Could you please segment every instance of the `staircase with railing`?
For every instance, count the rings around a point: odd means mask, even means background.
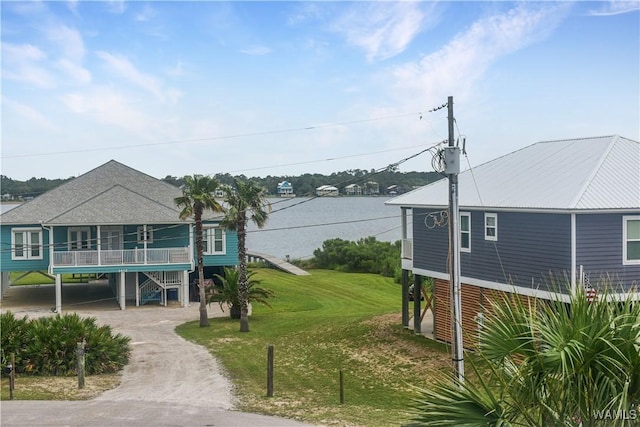
[[[152,271],[143,273],[149,278],[139,285],[139,302],[141,306],[148,302],[156,302],[166,305],[167,296],[165,292],[169,289],[178,289],[182,283],[183,271],[159,271],[155,272]]]

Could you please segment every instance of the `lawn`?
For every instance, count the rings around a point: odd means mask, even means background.
[[[23,272],[10,272],[10,279],[12,286],[28,285],[55,284],[55,279],[39,272],[29,272],[26,274]],[[62,279],[63,283],[85,283],[96,278],[94,274],[63,274]]]
[[[450,371],[450,358],[446,347],[402,328],[400,313],[400,286],[388,278],[369,274],[350,274],[331,271],[313,270],[311,276],[296,276],[268,269],[258,269],[255,277],[262,281],[261,286],[272,289],[276,294],[271,307],[255,306],[250,321],[251,333],[239,333],[239,322],[224,318],[211,319],[210,328],[201,328],[194,322],[179,326],[176,331],[184,337],[206,346],[220,361],[235,384],[241,410],[284,416],[319,424],[347,426],[396,426],[407,421],[407,410],[413,394],[412,386],[424,386],[437,374]],[[275,348],[274,397],[266,398],[266,356],[269,343]],[[345,404],[339,402],[339,374],[343,370]]]

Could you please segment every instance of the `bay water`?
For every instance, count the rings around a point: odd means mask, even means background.
[[[260,230],[253,224],[249,224],[247,236],[247,250],[273,255],[284,259],[288,256],[292,259],[306,259],[312,257],[315,249],[320,248],[325,240],[337,238],[352,241],[371,236],[381,241],[393,242],[401,239],[401,209],[397,206],[388,206],[384,204],[390,197],[342,197],[288,198],[270,198],[272,210],[264,227]]]

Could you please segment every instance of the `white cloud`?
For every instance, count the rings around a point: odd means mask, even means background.
[[[368,61],[383,60],[395,56],[403,52],[417,34],[424,29],[427,18],[427,14],[422,10],[425,4],[421,2],[372,2],[360,3],[356,2],[350,10],[335,21],[332,25],[332,31],[344,35],[347,42],[365,50]],[[429,7],[433,8],[434,3],[428,3]]]
[[[45,32],[48,38],[53,43],[62,51],[62,55],[74,62],[81,61],[85,54],[85,46],[81,34],[76,30],[63,25],[62,25],[48,27]]]
[[[622,14],[636,11],[640,10],[640,1],[636,0],[631,1],[615,0],[611,0],[608,2],[603,3],[599,9],[594,9],[589,12],[590,15],[597,16],[608,16]]]
[[[148,4],[145,4],[142,10],[137,13],[134,18],[136,21],[143,22],[147,22],[157,15],[157,11]]]
[[[412,62],[396,68],[393,73],[396,81],[396,89],[403,89],[405,94],[412,99],[444,99],[454,91],[459,98],[469,94],[479,79],[484,75],[491,65],[502,57],[547,37],[568,12],[570,5],[564,4],[551,5],[539,4],[529,8],[527,4],[522,4],[504,13],[487,17],[476,22],[466,31],[459,34],[444,47],[416,62]]]
[[[37,126],[42,127],[48,129],[53,129],[54,127],[50,120],[44,115],[35,109],[29,106],[24,104],[7,98],[2,95],[2,103],[8,108],[16,113],[20,116],[24,118],[33,126]]]
[[[162,102],[175,103],[181,95],[180,91],[173,89],[164,89],[161,81],[152,75],[141,72],[126,58],[121,56],[111,54],[103,51],[100,51],[95,54],[100,58],[117,74],[124,78],[135,85],[149,92]]]
[[[28,83],[43,88],[50,88],[56,85],[54,77],[45,67],[46,54],[36,46],[29,44],[20,44],[2,43],[2,77],[6,79]]]
[[[62,96],[61,99],[66,106],[74,113],[87,116],[100,123],[117,126],[139,135],[148,136],[148,131],[153,128],[151,119],[144,113],[132,107],[126,96],[118,91],[108,87],[95,87],[89,91],[72,93]]]
[[[261,56],[266,55],[271,53],[272,51],[271,49],[265,46],[257,46],[246,49],[240,50],[241,53],[248,55]]]
[[[91,73],[85,68],[66,59],[61,59],[56,63],[56,67],[66,74],[70,78],[74,84],[87,84],[91,82]]]
[[[110,13],[117,14],[122,14],[125,12],[126,8],[126,4],[124,0],[108,0],[106,4],[107,8],[107,9]]]

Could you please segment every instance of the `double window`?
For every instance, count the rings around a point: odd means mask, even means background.
[[[640,216],[623,216],[623,264],[627,265],[632,264],[640,264]]]
[[[91,249],[91,233],[89,227],[70,227],[68,230],[68,248],[70,251],[81,250],[87,250]]]
[[[211,255],[217,255],[226,253],[226,243],[225,234],[223,229],[218,227],[212,227],[208,228],[203,228],[203,242],[204,254]]]
[[[27,228],[23,229],[16,228],[18,229],[12,229],[12,259],[16,260],[43,259],[42,240],[42,229],[35,228],[31,229]]]

